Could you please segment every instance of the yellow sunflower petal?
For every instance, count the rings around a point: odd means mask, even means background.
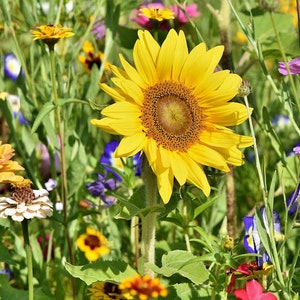
[[[94,125],[101,128],[107,132],[113,134],[123,135],[126,136],[130,136],[142,131],[142,126],[138,122],[126,119],[127,118],[119,119],[114,119],[106,117],[99,120],[97,119],[92,119],[91,121],[92,125]]]
[[[157,60],[157,70],[158,78],[157,78],[159,81],[170,80],[171,76],[174,58],[176,43],[177,45],[177,34],[175,30],[171,29],[161,47]]]
[[[204,169],[192,160],[187,157],[181,157],[184,159],[188,174],[187,180],[191,183],[200,188],[206,196],[209,196],[210,192],[211,189],[206,176],[203,170]]]
[[[229,171],[229,168],[224,157],[217,151],[207,146],[199,144],[195,144],[197,145],[193,145],[188,151],[188,154],[190,158],[198,163],[203,164],[201,165],[211,166],[222,171],[227,172]]]
[[[118,157],[125,157],[132,156],[137,153],[143,149],[146,141],[145,140],[145,135],[142,131],[132,136],[126,137],[122,139],[117,149],[116,148],[115,156]]]
[[[174,50],[174,62],[172,68],[172,70],[171,79],[177,81],[179,80],[180,74],[183,66],[188,56],[188,50],[184,32],[180,30],[175,49]]]
[[[107,84],[101,83],[99,85],[103,91],[107,93],[109,95],[117,102],[126,101],[126,96],[122,94],[122,91],[120,89],[114,88],[109,87]]]
[[[145,50],[150,53],[152,60],[155,63],[157,59],[158,54],[160,50],[160,47],[156,40],[153,38],[149,31],[145,31],[139,30],[138,33],[139,38],[144,46],[145,46]]]
[[[226,105],[214,107],[213,108],[205,109],[205,113],[207,117],[204,119],[207,121],[216,124],[224,126],[234,126],[240,124],[245,121],[248,117],[248,113],[246,108],[243,104],[236,103],[230,102],[232,103],[227,103]]]
[[[181,187],[186,182],[188,173],[186,168],[184,160],[180,157],[183,155],[187,155],[185,154],[179,154],[175,152],[171,152],[173,153],[170,153],[170,160],[171,166],[174,176],[180,185]]]
[[[142,88],[146,88],[147,85],[146,84],[140,75],[135,68],[130,65],[120,53],[120,60],[123,67],[126,72],[127,73],[129,78],[138,85]]]
[[[149,52],[145,44],[138,40],[134,46],[133,55],[136,68],[145,83],[149,85],[155,83],[156,81],[157,75],[155,65]]]
[[[173,178],[173,174],[170,168],[165,169],[161,169],[161,166],[158,162],[156,171],[158,188],[159,193],[164,203],[168,203],[170,199],[173,189],[173,184],[174,180]]]
[[[103,109],[101,113],[102,115],[113,118],[118,119],[130,118],[131,121],[133,121],[133,118],[138,119],[141,113],[140,110],[137,105],[135,105],[129,102],[117,102]]]
[[[89,251],[85,251],[85,257],[86,257],[88,261],[93,262],[91,261],[96,261],[100,256],[96,251],[88,250]]]

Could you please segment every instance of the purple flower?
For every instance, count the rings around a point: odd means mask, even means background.
[[[175,21],[176,19],[178,23],[180,25],[182,25],[189,22],[189,21],[186,16],[186,15],[190,18],[201,16],[200,15],[199,11],[198,13],[198,8],[197,4],[189,4],[191,5],[187,5],[184,7],[186,14],[185,16],[184,12],[177,6],[179,5],[173,5],[169,8],[174,12]]]
[[[287,206],[289,215],[293,215],[297,212],[299,217],[298,205],[299,207],[300,193],[300,185],[299,183],[295,191],[292,192],[289,196],[287,200]]]
[[[300,57],[296,58],[295,58],[288,62],[288,66],[290,71],[290,74],[300,74]],[[283,75],[288,75],[288,70],[287,72],[286,64],[283,62],[279,62],[278,65],[279,65],[278,72],[282,74]]]
[[[117,185],[115,180],[111,178],[106,180],[106,176],[105,176],[101,174],[97,174],[98,179],[94,182],[87,184],[86,187],[93,197],[98,197],[104,202],[106,207],[109,207],[116,203],[116,198],[112,196],[108,195],[106,195],[107,192],[115,190]]]
[[[116,158],[114,157],[114,153],[120,142],[114,140],[105,145],[103,154],[102,155],[100,159],[100,163],[106,171],[113,174],[117,180],[121,181],[122,180],[119,174],[113,169],[116,169],[120,171],[120,172],[124,172],[124,166],[121,158]],[[136,171],[134,175],[139,176],[141,172],[141,157],[140,153],[138,153],[133,156],[133,166]]]
[[[256,220],[256,216],[253,217],[247,216],[243,218],[245,228],[244,247],[250,253],[255,253],[261,255],[255,259],[257,259],[257,265],[262,266],[266,262],[270,261],[270,258],[263,245],[260,238],[257,227]],[[279,216],[277,212],[273,211],[274,223],[274,227],[275,237],[276,239],[276,235],[281,236],[280,225],[280,221]],[[261,208],[260,211],[266,231],[269,233],[267,218],[267,216],[265,208]]]
[[[10,78],[11,80],[16,81],[20,74],[20,72],[22,76],[24,75],[23,71],[21,69],[21,64],[14,54],[13,53],[9,53],[4,56],[4,75],[6,78]]]
[[[106,33],[106,27],[105,22],[100,20],[101,19],[96,19],[95,24],[94,22],[93,28],[91,32],[95,35],[95,40],[99,40],[103,39]]]

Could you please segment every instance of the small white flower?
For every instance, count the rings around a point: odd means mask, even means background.
[[[62,211],[63,209],[63,203],[61,202],[56,202],[55,205],[55,209],[58,211]]]
[[[15,221],[21,222],[25,219],[40,218],[38,219],[45,218],[52,215],[53,211],[53,204],[49,199],[47,190],[43,189],[37,190],[33,190],[28,187],[16,189],[12,194],[11,198],[7,197],[0,197],[0,217],[4,218],[11,217]]]

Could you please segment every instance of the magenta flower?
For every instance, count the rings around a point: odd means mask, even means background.
[[[244,289],[239,289],[234,291],[234,295],[235,295],[237,299],[244,300],[277,300],[277,297],[272,293],[271,292],[263,293],[263,288],[259,282],[255,280],[251,280],[246,283],[246,288]]]
[[[290,71],[290,74],[294,75],[295,74],[300,74],[300,57],[296,58],[295,58],[288,62],[288,66]],[[283,75],[288,75],[288,70],[287,72],[286,64],[283,62],[279,62],[278,65],[279,65],[278,72],[282,74]]]
[[[106,33],[106,26],[104,21],[99,19],[96,19],[95,24],[94,22],[93,28],[91,32],[95,35],[95,40],[100,40],[104,38]]]
[[[177,20],[178,24],[182,25],[188,23],[189,21],[186,15],[190,18],[201,16],[198,10],[198,5],[196,4],[189,4],[191,5],[187,5],[183,8],[185,8],[186,16],[184,13],[177,5],[172,5],[170,8],[174,13],[175,20]]]

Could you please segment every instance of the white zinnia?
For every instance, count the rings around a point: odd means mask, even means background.
[[[0,197],[0,217],[6,218],[11,217],[15,221],[21,222],[25,219],[40,218],[38,219],[45,218],[48,216],[52,216],[53,210],[53,206],[52,202],[48,199],[48,191],[44,189],[38,190],[32,190],[34,195],[34,199],[30,201],[25,200],[21,202],[8,197]]]

